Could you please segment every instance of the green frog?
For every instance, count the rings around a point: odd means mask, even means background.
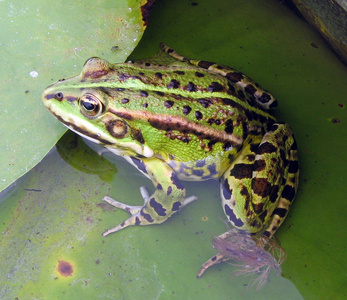
[[[71,130],[124,158],[152,181],[156,191],[151,195],[142,187],[141,193],[145,203],[141,206],[131,206],[104,196],[106,202],[129,213],[130,217],[119,225],[104,232],[104,236],[131,226],[160,224],[191,202],[195,200],[196,196],[186,197],[186,191],[181,181],[200,181],[215,179],[220,181],[221,202],[228,222],[240,230],[268,239],[272,237],[285,218],[297,191],[299,170],[296,143],[290,127],[284,123],[277,122],[268,111],[278,105],[276,99],[247,76],[232,68],[208,61],[188,59],[162,43],[160,49],[170,63],[160,64],[154,63],[149,60],[112,64],[103,59],[92,57],[86,61],[80,74],[74,77],[60,80],[46,89],[42,94],[43,103],[55,117]],[[198,276],[212,265],[227,260],[222,254],[212,258],[204,264]],[[220,237],[228,238],[227,232]]]

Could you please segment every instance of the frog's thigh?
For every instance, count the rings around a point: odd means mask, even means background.
[[[297,184],[298,175],[296,146],[294,138],[288,125],[275,123],[264,136],[261,141],[256,137],[251,137],[237,157],[223,175],[221,181],[221,197],[224,210],[229,220],[235,227],[255,233],[269,227],[271,236],[284,219],[291,203],[295,195]],[[276,225],[273,224],[276,218]],[[273,220],[270,225],[271,218]]]

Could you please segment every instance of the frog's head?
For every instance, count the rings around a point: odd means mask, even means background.
[[[46,88],[41,96],[44,104],[55,117],[71,130],[92,141],[103,145],[112,150],[118,154],[124,153],[137,154],[148,157],[153,155],[152,151],[143,145],[143,139],[136,128],[132,128],[121,108],[115,111],[114,106],[119,81],[119,77],[115,75],[111,64],[102,59],[96,58],[91,58],[86,61],[81,74],[67,79],[62,79]]]

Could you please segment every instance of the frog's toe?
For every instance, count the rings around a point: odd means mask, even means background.
[[[129,226],[138,225],[139,220],[140,212],[135,213],[137,214],[132,214],[132,216],[128,219],[115,227],[109,229],[102,233],[103,238],[104,237],[112,233],[114,233],[123,229]]]
[[[207,269],[220,263],[224,262],[226,259],[227,258],[223,255],[224,254],[218,253],[203,264],[199,272],[198,273],[197,278],[200,278]]]
[[[107,196],[104,196],[102,200],[117,208],[121,209],[128,212],[128,213],[132,215],[137,213],[141,210],[142,206],[135,206],[127,205],[123,203],[117,201]]]

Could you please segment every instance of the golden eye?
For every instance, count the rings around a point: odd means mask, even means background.
[[[102,103],[95,95],[86,93],[79,100],[79,106],[82,113],[84,115],[89,118],[95,118],[99,116],[103,109],[103,105]]]

